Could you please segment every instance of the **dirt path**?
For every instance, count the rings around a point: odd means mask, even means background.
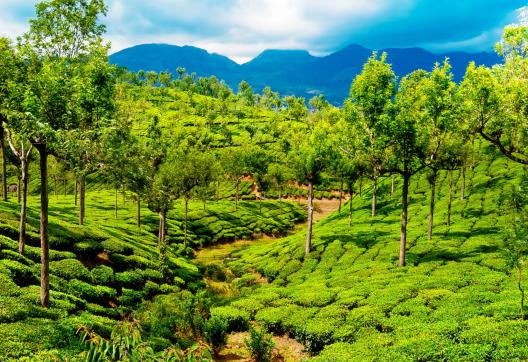
[[[227,259],[234,252],[249,246],[262,245],[270,243],[279,239],[265,235],[260,238],[249,240],[237,240],[233,242],[214,245],[198,250],[195,255],[195,261],[205,266],[215,264],[225,268],[223,261]],[[282,336],[273,336],[275,347],[273,351],[273,355],[272,362],[297,362],[305,359],[309,356],[304,352],[304,346],[286,335]],[[226,346],[215,359],[217,361],[222,361],[226,362],[230,361],[247,362],[252,361],[246,349],[244,341],[248,336],[248,332],[242,332],[238,333],[233,333],[228,336],[228,341]],[[338,209],[339,203],[339,199],[324,199],[322,200],[314,200],[314,222],[317,222]],[[226,297],[232,296],[234,292],[229,282],[225,281],[217,281],[205,278],[208,289],[219,295]],[[306,225],[306,223],[297,224],[291,231],[290,234],[301,231]],[[306,204],[307,200],[301,200],[301,204]]]

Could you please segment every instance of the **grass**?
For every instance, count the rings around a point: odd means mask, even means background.
[[[347,204],[340,215],[337,211],[314,226],[314,252],[304,257],[304,231],[269,244],[250,246],[234,253],[228,265],[239,277],[255,270],[269,279],[269,284],[250,283],[240,289],[240,295],[228,305],[218,308],[218,313],[227,314],[239,324],[254,321],[262,323],[277,334],[287,333],[303,344],[316,361],[350,361],[387,360],[410,361],[442,360],[457,361],[495,361],[528,359],[528,321],[519,320],[519,293],[503,254],[503,231],[510,218],[501,205],[501,200],[511,183],[515,183],[523,170],[485,146],[481,152],[482,160],[475,169],[469,171],[465,201],[459,199],[461,179],[455,172],[456,189],[451,226],[445,225],[449,183],[446,173],[442,173],[438,186],[435,226],[433,240],[427,240],[429,188],[425,175],[412,180],[407,267],[397,268],[400,220],[400,193],[382,195],[378,217],[370,217],[370,196],[367,192],[354,200],[353,228],[348,228]]]
[[[118,218],[114,218],[114,191],[99,190],[87,192],[85,226],[79,226],[72,195],[50,195],[50,237],[51,309],[39,308],[40,252],[38,230],[38,196],[29,197],[28,228],[28,243],[24,257],[17,254],[18,220],[18,206],[13,196],[10,202],[0,202],[0,336],[0,360],[45,360],[59,354],[63,358],[77,360],[82,349],[75,331],[83,325],[107,337],[115,321],[137,309],[141,304],[157,295],[177,292],[182,289],[197,291],[203,287],[201,276],[202,270],[189,259],[188,251],[183,248],[182,203],[177,201],[168,216],[169,238],[168,263],[169,275],[161,275],[157,242],[158,217],[144,207],[142,228],[136,226],[136,206],[129,194],[125,206],[120,194]],[[231,200],[208,202],[205,211],[201,202],[191,202],[189,217],[189,243],[194,247],[243,238],[250,238],[261,234],[278,235],[284,233],[305,216],[302,210],[296,203],[266,201],[260,202],[241,201],[236,211]]]

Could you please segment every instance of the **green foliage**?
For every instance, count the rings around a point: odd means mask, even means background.
[[[54,261],[50,263],[50,268],[54,274],[60,277],[68,280],[72,279],[76,279],[87,282],[90,282],[92,279],[90,271],[79,261],[75,259],[62,259],[64,260]]]
[[[249,337],[244,342],[252,358],[257,362],[267,362],[271,361],[272,353],[273,348],[275,344],[274,343],[271,335],[267,333],[265,329],[263,328],[258,329],[250,326],[249,334],[250,333]]]

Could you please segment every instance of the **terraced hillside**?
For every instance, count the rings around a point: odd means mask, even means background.
[[[246,248],[234,254],[238,259],[229,263],[229,267],[238,273],[237,283],[246,282],[239,297],[213,312],[230,318],[232,329],[243,329],[248,321],[261,322],[276,334],[286,333],[304,344],[314,357],[314,361],[426,361],[437,360],[460,361],[499,361],[528,359],[528,322],[519,320],[519,293],[515,275],[511,275],[503,249],[503,242],[510,217],[502,202],[503,197],[512,184],[518,182],[522,169],[483,144],[480,153],[482,160],[474,170],[468,172],[465,200],[460,200],[461,179],[458,171],[454,173],[456,190],[451,226],[446,223],[449,182],[447,173],[443,173],[438,188],[434,235],[431,241],[427,240],[427,223],[430,187],[424,174],[412,181],[407,267],[397,268],[400,224],[400,194],[384,193],[377,217],[370,217],[370,196],[368,192],[355,198],[352,228],[348,227],[347,208],[317,223],[314,229],[314,252],[304,257],[304,232],[264,245]],[[252,271],[257,271],[270,280],[268,284],[256,283]]]
[[[101,191],[87,193],[87,217],[85,226],[77,226],[77,212],[73,205],[73,196],[52,196],[53,205],[50,209],[51,277],[51,309],[40,308],[39,297],[40,253],[38,233],[38,198],[30,197],[28,221],[28,244],[24,257],[17,253],[18,221],[18,206],[14,200],[8,203],[0,202],[0,337],[0,360],[46,360],[60,356],[67,360],[78,360],[83,347],[76,332],[80,326],[86,326],[104,336],[108,336],[116,322],[136,310],[143,303],[160,294],[177,293],[184,289],[195,291],[201,288],[200,269],[187,258],[190,250],[184,250],[180,241],[182,234],[182,207],[177,202],[174,210],[168,214],[169,244],[167,260],[168,270],[166,276],[161,273],[157,240],[158,217],[147,209],[143,209],[144,223],[140,230],[135,225],[135,205],[130,199],[124,207],[121,202],[117,220],[113,218],[114,196],[112,191]],[[258,233],[280,234],[292,227],[295,222],[304,218],[302,210],[295,203],[257,202],[241,202],[236,212],[231,201],[209,202],[205,211],[201,202],[192,202],[189,215],[191,245],[196,246],[243,237],[249,238]]]

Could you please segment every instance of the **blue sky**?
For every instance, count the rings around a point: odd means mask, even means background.
[[[228,56],[239,62],[247,61],[265,49],[305,49],[316,55],[326,54],[353,43],[373,48],[420,46],[435,52],[455,50],[479,51],[491,49],[500,36],[503,27],[517,20],[517,9],[528,4],[527,0],[301,0],[107,0],[109,15],[103,20],[107,26],[107,37],[112,43],[112,50],[116,51],[135,44],[160,42],[181,45],[193,45]],[[27,21],[33,14],[35,1],[23,0],[0,0],[0,35],[17,36],[27,29]]]

